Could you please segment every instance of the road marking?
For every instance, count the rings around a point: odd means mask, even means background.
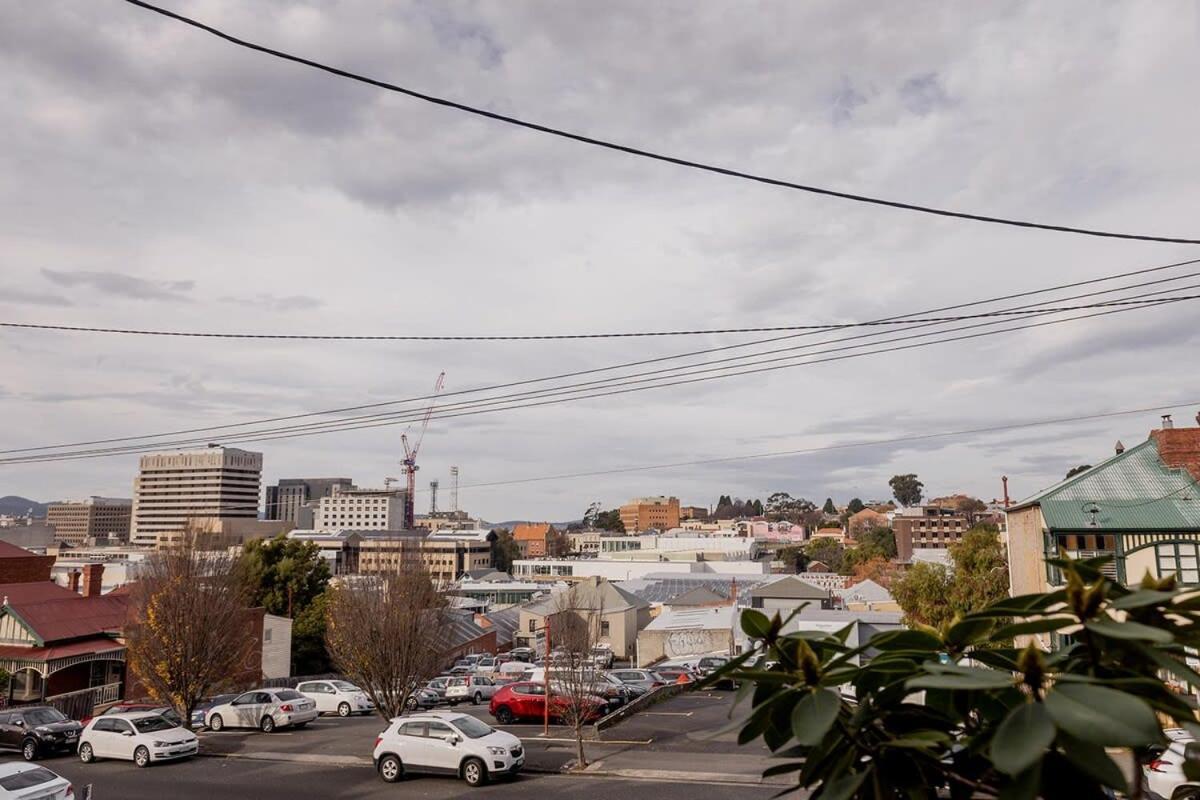
[[[619,740],[597,739],[590,739],[584,738],[584,745],[650,745],[654,740],[653,738],[642,740]],[[539,735],[532,737],[526,741],[535,742],[563,742],[574,743],[577,741],[573,738],[564,738],[544,737]]]
[[[639,714],[642,716],[678,716],[689,717],[693,716],[694,712],[656,712],[646,711]]]

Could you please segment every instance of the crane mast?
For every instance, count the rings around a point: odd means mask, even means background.
[[[406,480],[406,490],[402,525],[405,530],[411,530],[415,528],[415,506],[414,501],[416,481],[416,473],[419,468],[417,464],[417,458],[423,438],[435,406],[437,397],[443,389],[445,373],[443,370],[436,380],[431,403],[423,416],[416,436],[415,443],[410,444],[407,432],[402,434],[401,438],[405,456],[402,462]]]

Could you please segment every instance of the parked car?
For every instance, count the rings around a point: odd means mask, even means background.
[[[342,717],[348,717],[356,713],[368,714],[374,711],[375,705],[365,693],[357,686],[344,680],[319,680],[303,682],[297,685],[296,691],[314,702],[319,713],[335,713]]]
[[[618,669],[607,673],[629,686],[635,686],[649,691],[667,684],[650,670],[643,669]]]
[[[411,693],[406,702],[406,708],[411,711],[433,708],[442,702],[444,698],[435,691],[428,688],[420,688]]]
[[[152,712],[160,715],[174,726],[178,727],[182,725],[182,720],[178,713],[172,708],[158,704],[127,702],[120,702],[105,710],[101,715],[107,715],[137,712]],[[81,724],[85,726],[92,718],[81,719]]]
[[[686,677],[686,682],[698,680],[698,676],[690,669],[686,667],[674,666],[662,666],[655,667],[652,671],[657,677],[665,683],[676,683],[680,682],[681,677]]]
[[[449,670],[449,676],[458,676],[469,675],[474,672],[474,668],[469,665],[456,665]]]
[[[729,657],[725,656],[704,656],[697,661],[696,670],[701,676],[706,676],[717,669],[729,662]]]
[[[599,678],[566,679],[556,678],[552,675],[550,683],[554,694],[573,696],[580,691],[601,700],[605,707],[604,711],[612,711],[622,706],[632,698],[629,689],[622,684],[615,685]]]
[[[452,706],[467,699],[477,706],[485,699],[490,700],[496,690],[496,683],[489,677],[478,675],[453,678],[449,681],[446,692],[446,699]]]
[[[220,694],[203,700],[194,707],[191,716],[191,724],[193,728],[201,727],[205,725],[206,717],[207,713],[212,707],[230,702],[238,696],[235,694]]]
[[[82,726],[78,721],[69,719],[57,709],[49,706],[27,706],[0,712],[0,747],[19,751],[27,762],[46,755],[75,751]]]
[[[545,684],[533,682],[521,682],[502,687],[495,693],[489,705],[489,711],[499,724],[505,725],[520,721],[541,721],[546,714]],[[560,695],[551,698],[549,715],[552,720],[562,721],[567,705],[567,700]],[[602,717],[607,709],[607,701],[598,697],[591,697],[586,704],[591,708],[588,717],[593,720]]]
[[[80,762],[91,763],[97,758],[111,758],[131,760],[139,767],[144,768],[155,762],[188,758],[198,753],[198,738],[190,731],[171,724],[160,714],[152,712],[134,712],[130,713],[105,714],[93,719],[81,733],[78,751]]]
[[[66,779],[54,772],[42,766],[17,762],[0,763],[0,800],[27,798],[36,798],[40,800],[74,800],[75,795],[72,784]]]
[[[527,663],[531,663],[534,659],[536,655],[534,649],[527,647],[517,647],[509,651],[508,655],[515,660]]]
[[[1189,781],[1183,773],[1184,761],[1200,759],[1200,745],[1191,734],[1182,729],[1171,728],[1164,731],[1170,743],[1162,753],[1146,765],[1144,771],[1147,789],[1168,800],[1174,800],[1177,790],[1181,795],[1187,790],[1196,788],[1196,784]]]
[[[496,656],[487,655],[480,658],[475,665],[475,673],[482,674],[490,675],[495,673],[498,669],[501,663]]]
[[[600,644],[593,648],[590,656],[590,660],[593,665],[601,669],[608,669],[612,667],[614,659],[614,655],[611,645],[605,644]]]
[[[444,699],[447,687],[452,676],[439,676],[431,680],[427,683],[426,688],[437,693],[440,697]]]
[[[473,717],[453,712],[430,712],[395,719],[376,740],[373,756],[379,776],[387,783],[397,782],[410,772],[426,772],[456,775],[473,787],[483,785],[492,777],[516,775],[524,764],[524,747],[516,736],[493,728]]]
[[[227,727],[258,728],[265,733],[273,732],[277,727],[303,727],[320,715],[313,701],[292,689],[258,689],[241,694],[228,703],[214,706],[206,714],[206,724],[212,731],[219,731]]]

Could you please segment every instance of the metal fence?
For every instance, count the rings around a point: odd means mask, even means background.
[[[318,675],[296,676],[265,679],[262,683],[262,688],[295,688],[299,683],[314,680],[321,680],[342,679],[343,675],[332,673],[327,673]]]
[[[78,720],[93,716],[96,706],[115,702],[120,699],[121,682],[117,682],[52,696],[45,698],[44,702],[60,711],[69,718]]]

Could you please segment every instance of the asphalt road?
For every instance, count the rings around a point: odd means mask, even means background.
[[[696,800],[700,798],[719,798],[731,800],[767,800],[779,790],[774,786],[705,786],[676,782],[656,782],[575,776],[527,775],[474,790],[453,778],[413,777],[397,785],[383,784],[369,767],[329,767],[211,758],[203,758],[139,769],[127,762],[98,762],[87,766],[67,757],[46,761],[44,765],[75,782],[76,798],[83,798],[82,786],[92,783],[94,800],[224,800],[228,798],[251,798],[255,800],[293,800],[297,798],[354,798],[358,800],[409,798],[440,800],[471,797],[480,800],[575,800],[582,795],[592,800],[628,800],[635,796],[653,797],[657,800]]]

